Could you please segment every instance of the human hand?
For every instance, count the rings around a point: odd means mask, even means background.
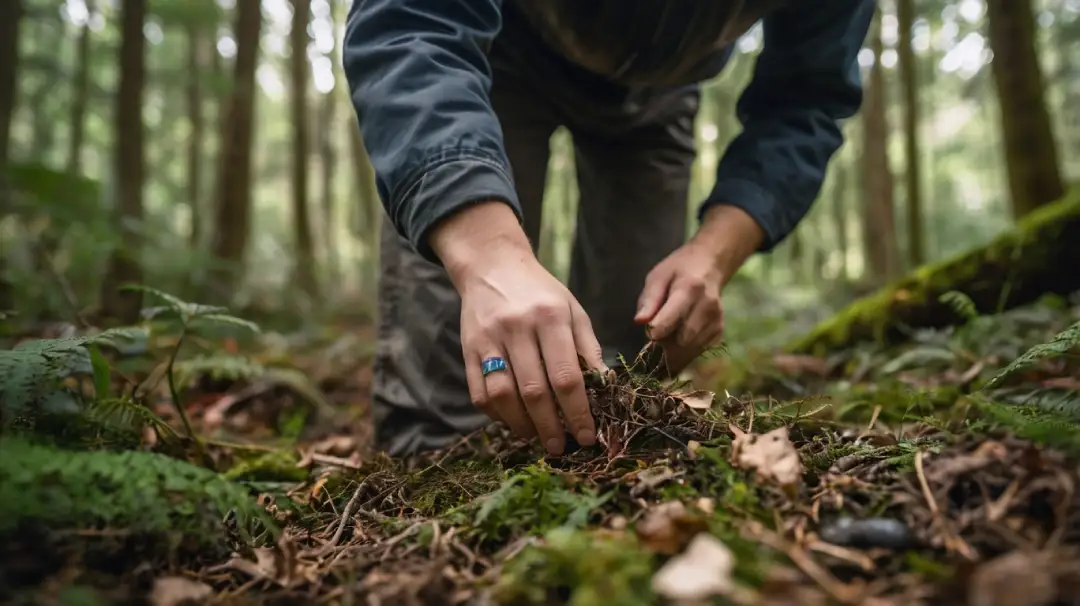
[[[728,280],[762,242],[764,233],[754,220],[742,210],[732,206],[721,205],[712,208],[706,213],[700,229],[691,240],[664,259],[648,275],[640,297],[635,322],[646,324],[648,337],[662,346],[668,373],[675,374],[680,372],[707,349],[719,342],[723,334],[723,310],[721,293]]]
[[[460,211],[434,230],[430,241],[449,271],[462,300],[461,338],[470,396],[474,404],[493,419],[505,422],[517,435],[528,438],[539,437],[549,453],[556,455],[563,453],[567,431],[584,447],[595,443],[595,425],[586,393],[578,355],[592,368],[605,369],[599,345],[587,315],[571,293],[537,261],[509,208],[500,203],[487,203]],[[504,359],[506,368],[483,374],[485,360]]]
[[[649,273],[639,300],[635,321],[646,326],[648,337],[662,346],[667,371],[672,374],[680,372],[709,347],[719,342],[723,333],[723,310],[721,292],[726,279],[715,261],[715,254],[705,247],[691,241],[668,256]]]

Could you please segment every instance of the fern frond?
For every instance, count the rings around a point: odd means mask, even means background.
[[[1056,335],[1048,342],[1033,346],[1009,364],[988,381],[984,388],[990,388],[998,385],[1007,377],[1017,371],[1031,366],[1040,360],[1065,354],[1080,345],[1080,322],[1077,322]]]
[[[968,322],[980,316],[977,307],[973,300],[963,292],[953,290],[944,293],[939,296],[938,300],[947,305],[959,316]]]
[[[262,364],[246,356],[218,352],[211,355],[203,355],[184,360],[179,360],[174,363],[173,371],[176,382],[179,386],[189,387],[201,377],[208,376],[216,380],[239,381],[249,381],[261,377],[266,374],[267,370]]]

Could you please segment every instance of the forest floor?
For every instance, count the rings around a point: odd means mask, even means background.
[[[54,416],[21,411],[0,445],[0,602],[33,604],[486,604],[640,605],[669,602],[787,605],[840,604],[1073,604],[1080,593],[1080,304],[1057,299],[994,316],[974,316],[958,329],[913,332],[908,343],[886,347],[867,343],[825,358],[761,352],[709,360],[694,383],[715,393],[630,372],[587,378],[601,443],[554,458],[497,428],[479,432],[440,452],[402,461],[371,452],[368,417],[371,329],[331,325],[289,336],[265,333],[256,338],[189,335],[182,349],[175,333],[154,330],[142,345],[106,355],[105,341],[77,341],[90,349],[85,382],[69,371],[66,384],[94,402],[77,404],[85,424],[57,432]],[[221,319],[220,314],[175,304],[189,318]],[[47,430],[79,441],[30,439]],[[177,403],[199,439],[187,438]],[[137,439],[114,427],[138,429]]]

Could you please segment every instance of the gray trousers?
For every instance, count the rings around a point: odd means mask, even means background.
[[[504,18],[504,28],[489,54],[493,70],[492,103],[498,116],[524,216],[524,229],[534,246],[538,243],[551,137],[558,126],[566,126],[573,138],[580,199],[568,286],[589,315],[607,360],[619,353],[631,360],[646,343],[644,329],[633,322],[638,298],[648,272],[686,239],[686,207],[692,163],[695,157],[693,125],[699,99],[696,87],[631,91],[608,84],[551,54],[509,15]],[[377,342],[373,373],[373,404],[377,447],[397,456],[439,448],[491,421],[472,406],[468,393],[460,337],[460,299],[443,268],[422,259],[384,218],[381,239]]]

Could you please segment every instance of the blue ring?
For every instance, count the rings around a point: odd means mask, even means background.
[[[507,367],[506,361],[500,357],[491,357],[482,361],[482,375],[486,377],[489,374],[493,372],[505,371]]]

